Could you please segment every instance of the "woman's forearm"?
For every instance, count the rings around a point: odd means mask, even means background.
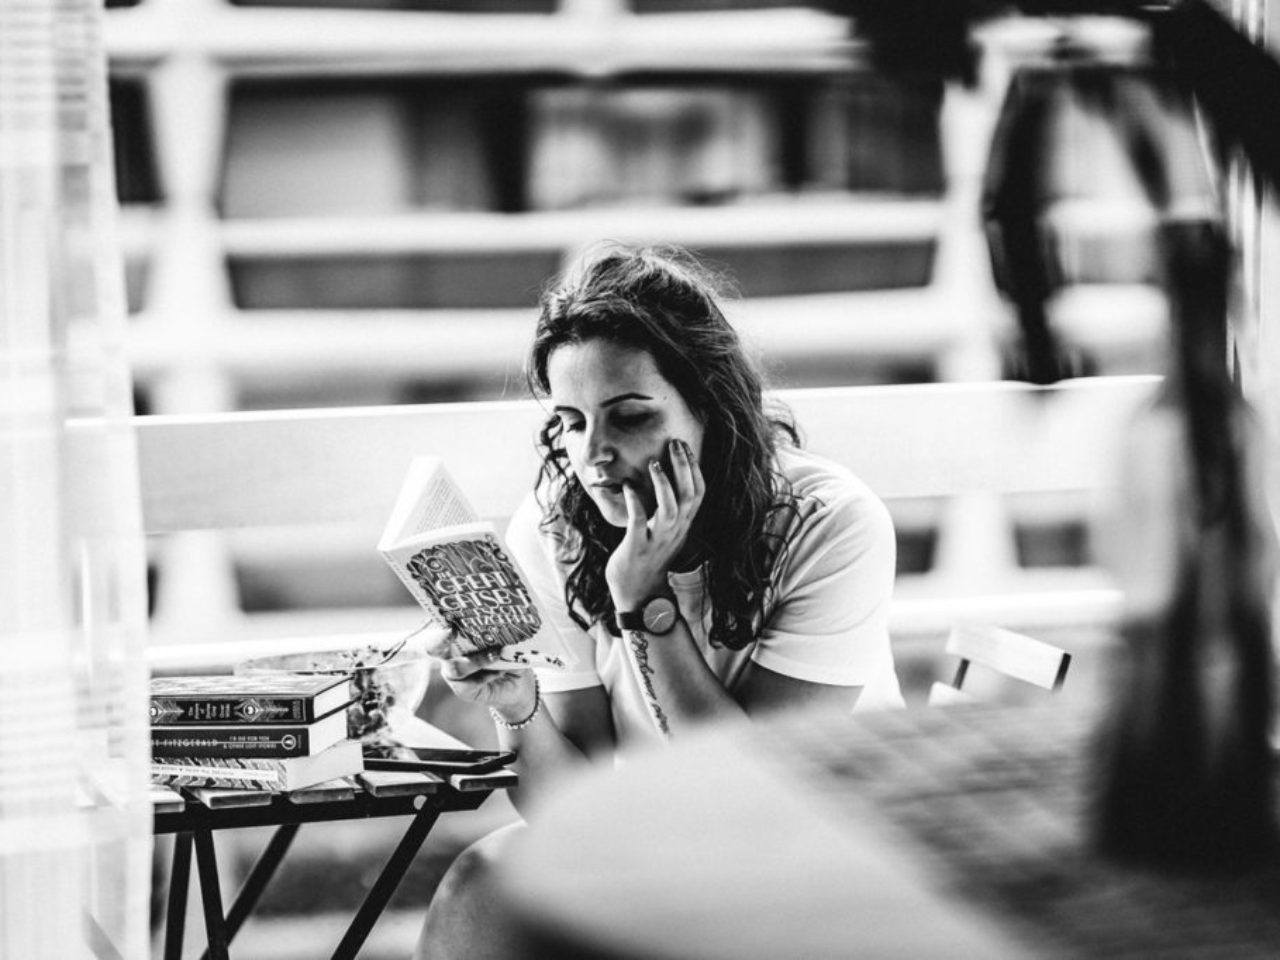
[[[714,674],[697,648],[686,623],[680,619],[669,634],[659,636],[641,631],[626,630],[623,634],[632,668],[635,673],[652,719],[660,733],[667,737],[693,724],[730,716],[742,716],[742,710]]]
[[[532,722],[517,731],[498,725],[498,738],[501,748],[516,752],[517,758],[514,767],[520,778],[520,786],[510,792],[511,801],[522,814],[526,814],[530,801],[534,802],[556,784],[588,763],[587,758],[579,748],[563,734],[543,705]]]

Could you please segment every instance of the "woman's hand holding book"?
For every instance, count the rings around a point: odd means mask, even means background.
[[[456,655],[451,636],[444,635],[428,646],[427,653],[439,662],[441,677],[456,696],[489,708],[512,724],[532,715],[538,700],[537,686],[532,669],[515,667],[496,659],[495,651],[483,651],[467,655]]]

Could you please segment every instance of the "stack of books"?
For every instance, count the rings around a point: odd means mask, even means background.
[[[348,738],[347,708],[352,699],[348,675],[280,674],[255,676],[208,675],[152,678],[150,686],[151,782],[176,787],[236,788],[288,792],[363,771],[362,743]]]

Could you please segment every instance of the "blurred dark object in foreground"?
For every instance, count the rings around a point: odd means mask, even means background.
[[[1158,229],[1172,322],[1173,354],[1158,398],[1132,422],[1122,456],[1111,564],[1125,596],[1120,649],[1108,717],[1098,737],[1095,831],[1101,850],[1124,858],[1184,869],[1234,871],[1273,861],[1276,853],[1270,731],[1273,692],[1270,607],[1276,568],[1273,527],[1266,512],[1260,460],[1265,450],[1252,413],[1228,374],[1226,321],[1230,268],[1229,248],[1219,224],[1214,221],[1171,218]]]

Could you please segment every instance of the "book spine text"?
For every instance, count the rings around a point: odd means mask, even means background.
[[[259,728],[255,729],[247,727],[244,731],[228,731],[224,728],[209,729],[194,726],[169,728],[152,726],[151,731],[151,751],[154,758],[189,757],[193,756],[218,757],[278,758],[310,755],[312,751],[311,732],[307,726]]]
[[[314,717],[312,699],[305,697],[250,697],[242,696],[228,697],[211,696],[197,699],[165,697],[152,697],[150,703],[150,719],[152,724],[161,725],[222,723],[227,724],[275,724],[293,722],[310,722]]]

